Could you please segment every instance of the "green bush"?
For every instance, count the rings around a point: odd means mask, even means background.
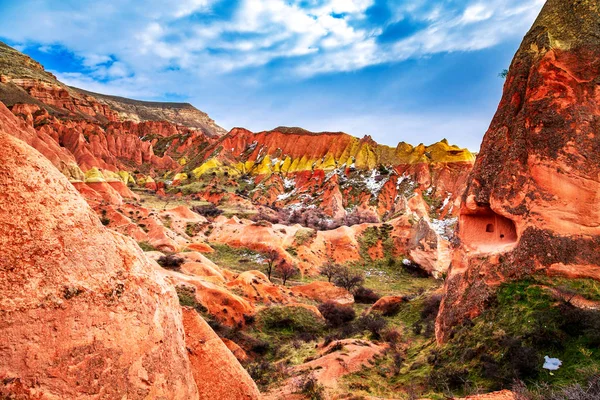
[[[315,335],[321,332],[325,327],[324,322],[317,317],[314,313],[302,307],[292,307],[276,306],[264,309],[259,312],[257,319],[259,325],[265,330],[292,336],[302,334]]]
[[[157,249],[148,242],[138,242],[139,247],[144,251],[146,252],[153,251],[157,251]]]

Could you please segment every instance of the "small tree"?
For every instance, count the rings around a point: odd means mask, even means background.
[[[289,263],[284,260],[283,260],[276,266],[276,271],[281,278],[282,280],[283,285],[285,286],[288,279],[291,278],[299,273],[299,272],[298,268],[294,265]]]
[[[265,258],[265,261],[267,265],[266,270],[267,275],[269,280],[271,280],[271,276],[273,271],[273,268],[276,263],[280,258],[279,254],[275,249],[271,249],[264,254]]]
[[[340,270],[341,266],[338,265],[331,262],[329,262],[323,266],[320,270],[320,274],[328,278],[328,282],[332,282],[332,281],[338,274]]]
[[[353,272],[350,268],[344,266],[340,268],[333,281],[336,286],[341,287],[351,292],[356,288],[360,286],[364,283],[364,278],[361,274]]]

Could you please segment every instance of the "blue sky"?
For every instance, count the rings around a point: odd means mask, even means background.
[[[205,111],[226,129],[241,126],[256,131],[270,129],[280,125],[297,126],[316,131],[344,131],[359,137],[369,134],[380,143],[395,145],[400,141],[430,144],[443,138],[476,151],[500,99],[503,82],[497,74],[508,66],[520,42],[543,5],[544,0],[147,0],[117,0],[100,2],[84,0],[0,0],[0,38],[38,60],[67,84],[98,92],[149,100],[186,101]]]

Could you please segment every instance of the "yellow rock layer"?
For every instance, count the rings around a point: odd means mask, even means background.
[[[351,141],[337,159],[332,152],[319,159],[310,159],[305,155],[300,158],[293,159],[285,155],[280,159],[275,159],[268,155],[258,161],[249,160],[229,166],[224,164],[216,158],[211,158],[193,171],[193,175],[197,177],[214,172],[221,174],[227,172],[233,176],[248,173],[254,175],[269,175],[275,173],[291,173],[314,170],[314,169],[329,171],[342,166],[349,166],[353,165],[358,169],[373,169],[382,164],[392,166],[403,164],[472,162],[476,159],[469,150],[450,145],[445,139],[428,147],[422,144],[415,147],[402,142],[396,148],[380,145],[376,145],[356,139]]]

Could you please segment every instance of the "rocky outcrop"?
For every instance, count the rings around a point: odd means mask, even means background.
[[[363,340],[346,339],[337,341],[327,345],[319,345],[319,353],[314,359],[294,367],[290,370],[290,375],[300,375],[288,379],[280,383],[277,388],[265,394],[264,400],[299,399],[304,397],[298,393],[298,386],[302,376],[311,375],[324,389],[326,398],[344,398],[349,395],[339,388],[343,377],[366,368],[373,363],[375,358],[379,356],[389,348],[386,344],[377,344]]]
[[[18,138],[33,147],[41,153],[60,171],[66,176],[72,179],[79,180],[84,179],[84,175],[72,154],[71,154],[59,145],[51,136],[37,132],[23,121],[15,118],[13,114],[6,108],[4,104],[0,103],[0,129],[4,132]]]
[[[504,390],[500,391],[486,394],[468,396],[462,399],[456,399],[459,400],[518,400],[518,397],[512,392],[508,390]]]
[[[296,286],[291,289],[292,293],[297,296],[302,297],[319,302],[323,302],[332,301],[344,305],[350,305],[354,304],[354,298],[351,293],[344,289],[336,286],[329,282],[316,281],[309,284]]]
[[[230,400],[252,400],[260,398],[260,394],[254,382],[222,340],[217,336],[206,322],[193,309],[183,308],[183,323],[185,328],[186,342],[194,378],[200,393],[199,399],[211,400],[215,399]]]
[[[600,144],[598,133],[600,122],[600,93],[598,89],[600,78],[600,28],[598,24],[599,0],[576,1],[548,0],[536,22],[525,38],[511,65],[499,108],[484,139],[479,157],[469,178],[460,213],[459,228],[460,245],[454,256],[451,270],[446,283],[446,292],[437,321],[437,341],[446,341],[453,326],[481,311],[497,286],[506,281],[520,279],[535,272],[542,272],[570,277],[586,277],[600,280]]]
[[[377,312],[381,313],[385,315],[392,315],[400,310],[400,305],[406,301],[405,297],[399,296],[384,296],[378,300],[370,307],[369,312]]]
[[[130,240],[103,227],[98,218],[69,182],[45,157],[23,142],[0,131],[0,311],[0,334],[3,344],[0,348],[0,397],[39,398],[163,398],[168,399],[199,398],[186,348],[180,309],[175,291],[155,271],[140,249]]]

